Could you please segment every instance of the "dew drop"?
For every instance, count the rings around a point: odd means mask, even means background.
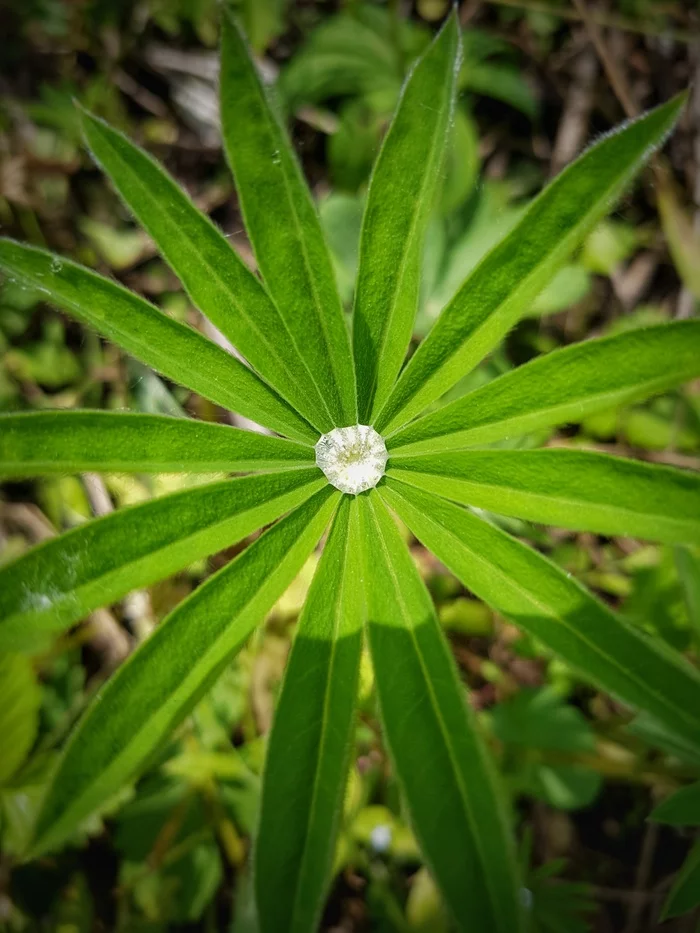
[[[342,492],[354,495],[376,486],[384,474],[388,455],[384,440],[371,426],[359,425],[337,428],[321,436],[315,447],[317,464],[324,473],[331,484]]]
[[[58,257],[54,257],[51,262],[50,268],[53,273],[57,274],[61,272],[63,268],[63,262]]]

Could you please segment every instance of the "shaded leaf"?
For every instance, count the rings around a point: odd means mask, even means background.
[[[661,914],[661,920],[679,916],[688,912],[700,905],[700,839],[698,839],[693,846],[690,853],[678,873]]]
[[[316,931],[330,875],[349,760],[360,657],[363,606],[361,553],[357,499],[343,497],[297,627],[270,738],[264,777],[260,824],[254,856],[260,929],[271,933]]]
[[[657,822],[678,826],[700,826],[700,782],[682,788],[674,793],[655,808],[649,818]]]
[[[365,570],[368,592],[368,630],[385,738],[425,860],[461,930],[510,931],[520,930],[521,920],[517,897],[518,883],[505,806],[495,769],[459,683],[448,648],[439,629],[432,602],[391,517],[376,494],[360,497],[366,560]]]

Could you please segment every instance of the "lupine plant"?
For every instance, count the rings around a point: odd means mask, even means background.
[[[62,752],[37,817],[30,855],[55,848],[138,773],[221,672],[329,532],[295,635],[267,751],[260,818],[252,855],[257,908],[262,933],[315,930],[329,883],[349,760],[363,636],[373,664],[384,738],[421,851],[459,930],[518,932],[525,922],[509,809],[492,759],[396,517],[469,589],[630,710],[644,712],[686,742],[700,744],[700,675],[682,657],[622,619],[537,551],[501,530],[491,513],[608,535],[627,535],[670,544],[700,543],[700,481],[687,472],[578,449],[504,449],[499,442],[660,392],[700,375],[700,320],[680,321],[555,350],[441,407],[440,398],[496,346],[672,129],[684,100],[673,100],[602,138],[544,190],[517,225],[468,276],[414,355],[405,363],[419,291],[422,249],[453,116],[460,57],[459,23],[453,14],[410,73],[376,161],[367,195],[352,319],[346,322],[315,208],[281,122],[235,22],[224,16],[221,58],[221,115],[225,147],[260,276],[249,271],[222,234],[150,157],[89,112],[80,115],[88,148],[183,283],[192,301],[236,348],[244,361],[116,283],[70,261],[6,239],[0,245],[0,268],[176,383],[270,430],[267,434],[183,418],[105,411],[47,411],[3,416],[0,426],[0,468],[5,478],[83,471],[243,473],[120,510],[45,542],[0,571],[0,647],[26,651],[89,613],[266,527],[264,532],[174,609],[100,690]]]

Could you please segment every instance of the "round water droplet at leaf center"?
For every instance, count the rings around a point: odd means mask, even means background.
[[[317,464],[324,473],[331,484],[342,492],[355,495],[377,485],[384,474],[388,455],[384,440],[371,426],[359,425],[337,428],[321,436],[315,447]]]

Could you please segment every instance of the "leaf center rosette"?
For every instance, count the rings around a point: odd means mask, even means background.
[[[384,474],[388,455],[384,439],[371,426],[359,424],[335,429],[321,436],[315,447],[317,465],[324,473],[330,484],[342,492],[354,495],[375,487]]]

